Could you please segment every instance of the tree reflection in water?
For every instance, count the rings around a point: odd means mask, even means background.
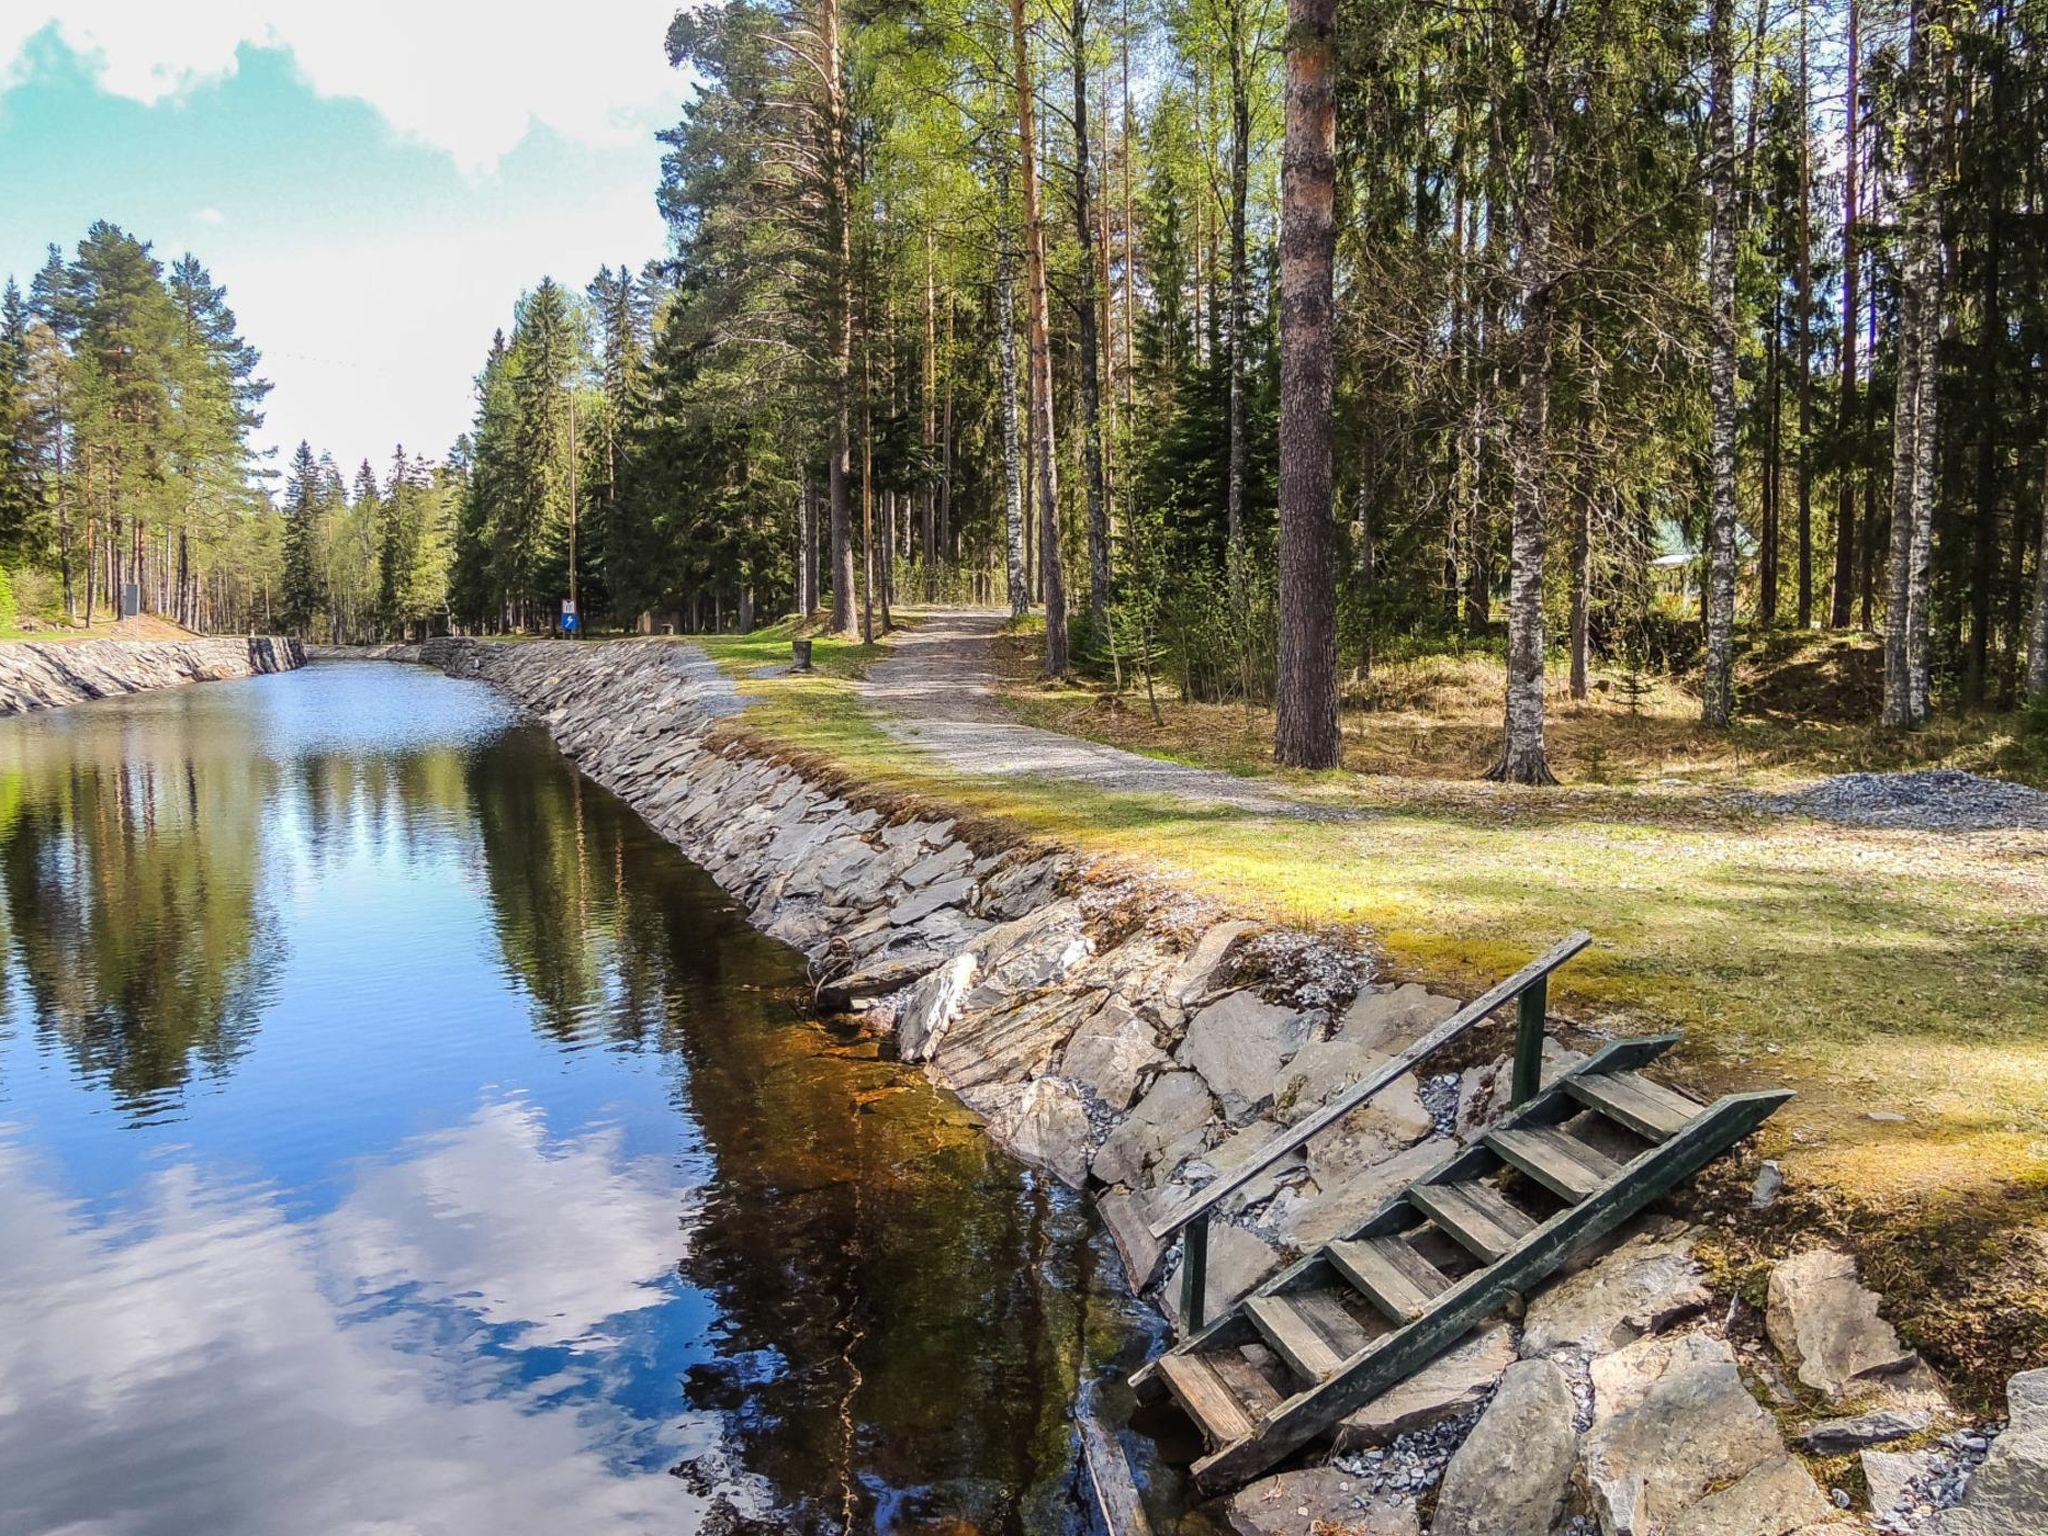
[[[171,1529],[198,1509],[163,1490],[93,1478],[92,1459],[176,1460],[178,1486],[206,1486],[209,1529],[261,1530],[285,1493],[340,1520],[411,1518],[425,1531],[639,1524],[671,1501],[682,1530],[720,1496],[776,1529],[1040,1533],[1076,1526],[1068,1407],[1078,1374],[1123,1342],[1082,1208],[993,1151],[967,1114],[862,1037],[808,1020],[801,960],[755,933],[714,885],[475,686],[390,667],[342,667],[127,700],[0,725],[0,873],[11,1020],[0,1053],[0,1196],[32,1239],[0,1272],[0,1362],[10,1382],[46,1382],[52,1407],[0,1427],[0,1470],[19,1471],[20,1522],[125,1518],[139,1531]],[[247,1454],[322,1414],[331,1392],[393,1379],[326,1458]],[[525,1482],[449,1415],[501,1401],[543,1435],[491,1433],[520,1456],[596,1457]],[[432,1461],[504,1485],[499,1501],[439,1500],[410,1468]],[[180,1324],[190,1346],[167,1358],[154,1328],[107,1326],[177,1308],[195,1284],[215,1302]],[[136,1338],[131,1352],[80,1357],[52,1331]],[[171,1384],[202,1416],[167,1440],[160,1407]],[[303,1315],[287,1328],[263,1323],[287,1293]],[[226,1396],[213,1362],[266,1397]],[[389,1467],[339,1470],[345,1444]],[[92,1130],[91,1117],[110,1104],[126,1129]],[[114,1187],[97,1207],[66,1191]]]

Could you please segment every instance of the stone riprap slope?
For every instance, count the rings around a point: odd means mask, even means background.
[[[1457,1006],[1418,987],[1358,984],[1364,961],[1241,922],[1194,921],[1172,894],[1112,880],[1054,849],[976,846],[949,822],[860,807],[713,730],[742,707],[727,677],[690,644],[670,641],[501,645],[430,640],[421,660],[498,686],[544,724],[564,751],[747,904],[754,924],[805,952],[829,1005],[864,1007],[906,1057],[981,1113],[999,1144],[1095,1196],[1135,1285],[1174,1306],[1173,1263],[1147,1236],[1146,1221],[1168,1201],[1214,1177],[1414,1040]],[[1779,1265],[1763,1319],[1714,1306],[1689,1228],[1651,1220],[1591,1264],[1537,1290],[1520,1318],[1499,1320],[1339,1428],[1332,1462],[1267,1478],[1228,1503],[1234,1530],[1302,1535],[1319,1522],[1381,1536],[1709,1536],[1868,1531],[1974,1536],[2036,1517],[2037,1438],[1959,1428],[1937,1381],[1883,1320],[1848,1255],[1819,1249]],[[1468,1140],[1505,1107],[1509,1074],[1500,1060],[1455,1073],[1402,1081],[1228,1204],[1211,1235],[1210,1293],[1217,1306],[1365,1214]],[[1869,1493],[1818,1483],[1813,1468],[1861,1453]],[[1780,1420],[1813,1439],[1811,1463],[1785,1442]],[[1553,1043],[1552,1066],[1577,1058]]]
[[[103,697],[295,669],[305,661],[300,642],[280,636],[159,641],[97,640],[46,643],[30,642],[0,644],[0,716],[65,706]]]

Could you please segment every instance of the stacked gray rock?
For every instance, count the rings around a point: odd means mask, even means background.
[[[94,640],[0,644],[0,716],[65,706],[100,698],[178,686],[193,682],[226,680],[297,668],[306,660],[300,641],[276,637],[221,638],[174,641]]]
[[[1231,1168],[1425,1032],[1457,1005],[1415,987],[1366,988],[1340,1013],[1238,984],[1253,925],[1216,922],[1193,938],[1109,911],[1115,890],[1073,879],[1074,860],[1050,849],[977,847],[943,818],[884,817],[712,733],[740,704],[725,676],[693,647],[675,642],[495,645],[433,640],[419,649],[426,662],[497,684],[545,725],[565,751],[745,903],[756,925],[806,953],[827,994],[894,1032],[898,1051],[981,1113],[998,1142],[1076,1187],[1090,1186],[1133,1281],[1173,1307],[1172,1262],[1147,1231],[1160,1209]],[[1533,1296],[1519,1327],[1499,1320],[1342,1427],[1339,1463],[1259,1482],[1230,1501],[1228,1518],[1242,1532],[1309,1531],[1319,1521],[1370,1531],[1416,1533],[1422,1493],[1437,1489],[1434,1533],[1596,1530],[1603,1536],[1770,1536],[1838,1529],[1839,1513],[1751,1392],[1733,1346],[1704,1314],[1709,1296],[1686,1228],[1651,1224]],[[1226,1203],[1210,1236],[1209,1296],[1219,1307],[1432,1167],[1496,1113],[1507,1090],[1501,1062],[1423,1084],[1407,1078]],[[1809,1391],[1843,1402],[1842,1413],[1807,1428],[1816,1451],[1877,1441],[1942,1413],[1938,1385],[1882,1321],[1845,1258],[1825,1253],[1788,1260],[1772,1283],[1768,1335]],[[1934,1536],[1977,1536],[2039,1529],[2048,1390],[2016,1382],[2014,1429],[1999,1438]],[[1550,1071],[1575,1058],[1553,1050]]]

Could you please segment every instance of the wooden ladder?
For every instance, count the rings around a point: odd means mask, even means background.
[[[1171,1394],[1201,1429],[1210,1450],[1191,1470],[1203,1491],[1221,1492],[1256,1475],[1424,1367],[1510,1300],[1556,1270],[1574,1251],[1608,1233],[1758,1128],[1792,1094],[1783,1091],[1731,1095],[1706,1105],[1640,1072],[1679,1038],[1668,1035],[1613,1043],[1520,1105],[1473,1144],[1400,1193],[1360,1226],[1288,1268],[1134,1375],[1132,1385],[1149,1401]]]

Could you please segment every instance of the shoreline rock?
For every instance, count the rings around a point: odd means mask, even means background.
[[[102,639],[56,642],[8,642],[0,645],[0,717],[198,682],[227,680],[296,669],[306,662],[305,648],[294,638],[269,636],[208,637],[171,641]]]

